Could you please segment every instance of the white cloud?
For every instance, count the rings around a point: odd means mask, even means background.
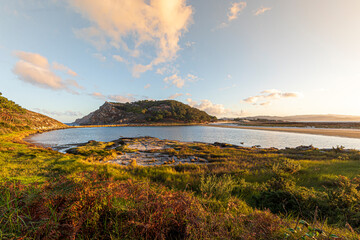
[[[145,45],[152,45],[156,51],[156,56],[146,65],[136,64],[133,70],[134,76],[138,76],[142,73],[151,69],[155,66],[176,59],[179,48],[179,41],[182,35],[187,29],[192,20],[193,11],[191,6],[186,5],[186,0],[108,0],[104,1],[86,0],[73,0],[68,3],[92,23],[91,27],[75,31],[76,35],[89,41],[100,49],[105,46],[123,50],[131,56],[138,56],[141,52],[141,47]],[[125,40],[132,39],[134,48],[130,49]]]
[[[191,74],[188,74],[185,78],[179,77],[178,74],[173,74],[173,75],[166,77],[163,81],[168,84],[176,86],[178,88],[182,88],[185,84],[187,82],[195,82],[199,80],[200,79],[196,76]]]
[[[245,102],[254,105],[260,105],[262,106],[271,105],[274,100],[276,100],[286,98],[294,98],[299,97],[302,95],[301,94],[294,92],[281,92],[280,90],[274,89],[268,89],[270,90],[266,90],[262,91],[259,95],[249,97],[243,100]]]
[[[246,2],[236,2],[238,3],[233,3],[229,10],[229,12],[227,16],[228,16],[228,21],[232,21],[238,18],[239,14],[244,10],[247,5]]]
[[[211,115],[214,115],[218,117],[227,117],[231,116],[232,117],[236,117],[242,115],[242,112],[236,112],[230,109],[225,108],[222,104],[214,104],[209,100],[205,99],[200,101],[200,102],[195,101],[190,98],[186,99],[186,100],[191,107],[194,107],[206,112]]]
[[[151,87],[151,84],[146,84],[144,87],[144,89],[147,89]]]
[[[165,78],[164,79],[163,81],[168,84],[171,84],[177,87],[178,88],[182,88],[184,85],[186,80],[182,78],[176,74],[173,75]]]
[[[19,80],[26,82],[39,87],[46,88],[54,90],[65,90],[69,92],[75,94],[79,94],[71,89],[70,86],[75,87],[81,89],[83,88],[74,80],[64,80],[59,76],[57,75],[51,70],[50,65],[47,59],[39,54],[35,53],[26,52],[18,51],[14,53],[20,60],[14,65],[13,73],[18,76]],[[69,68],[61,64],[53,63],[54,68],[62,68],[61,70],[66,69],[67,73],[71,75],[75,73]]]
[[[175,99],[179,97],[184,95],[181,93],[177,93],[175,94],[174,94],[167,98],[170,99],[172,99],[170,100]]]
[[[267,7],[262,7],[258,9],[254,12],[255,17],[256,16],[258,16],[263,14],[267,11],[269,11],[273,8]]]

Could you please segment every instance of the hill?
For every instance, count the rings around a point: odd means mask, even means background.
[[[0,134],[3,134],[15,131],[19,131],[28,129],[39,130],[47,130],[59,128],[64,128],[68,126],[58,121],[41,114],[30,111],[23,108],[14,102],[9,100],[0,93]]]
[[[209,115],[205,112],[174,100],[152,101],[145,100],[129,103],[122,103],[106,102],[97,110],[82,118],[75,121],[75,124],[84,125],[106,125],[113,124],[136,123],[201,123],[213,121],[217,118]]]

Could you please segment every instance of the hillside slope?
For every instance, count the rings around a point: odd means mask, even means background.
[[[0,92],[0,134],[3,134],[11,132],[29,129],[40,130],[49,130],[59,128],[64,128],[68,126],[58,121],[38,113],[33,112],[25,109],[13,102],[2,96]]]
[[[151,101],[146,100],[130,103],[120,103],[106,102],[97,110],[82,118],[75,121],[75,124],[84,125],[105,125],[112,124],[135,123],[151,123],[155,122],[166,123],[200,123],[209,122],[216,119],[216,117],[210,116],[205,112],[189,106],[180,102],[173,100]]]

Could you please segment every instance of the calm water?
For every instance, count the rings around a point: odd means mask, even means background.
[[[84,143],[90,140],[103,141],[111,141],[123,137],[131,137],[150,136],[162,139],[177,140],[189,142],[197,141],[210,143],[221,142],[238,145],[249,146],[259,145],[264,148],[269,147],[283,148],[288,147],[295,147],[301,145],[312,145],[319,148],[329,148],[342,145],[350,149],[360,149],[360,139],[303,134],[257,130],[239,129],[223,128],[207,126],[173,126],[171,127],[113,127],[91,128],[79,128],[58,130],[35,135],[28,139],[28,141],[46,146],[57,147],[68,144]]]

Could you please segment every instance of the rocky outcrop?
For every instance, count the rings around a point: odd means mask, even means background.
[[[216,118],[202,111],[177,101],[172,100],[154,101],[149,101],[145,100],[131,103],[120,103],[106,102],[97,110],[82,118],[75,121],[75,124],[80,125],[108,125],[115,124],[138,123],[165,122],[187,123],[200,122],[208,122]]]

